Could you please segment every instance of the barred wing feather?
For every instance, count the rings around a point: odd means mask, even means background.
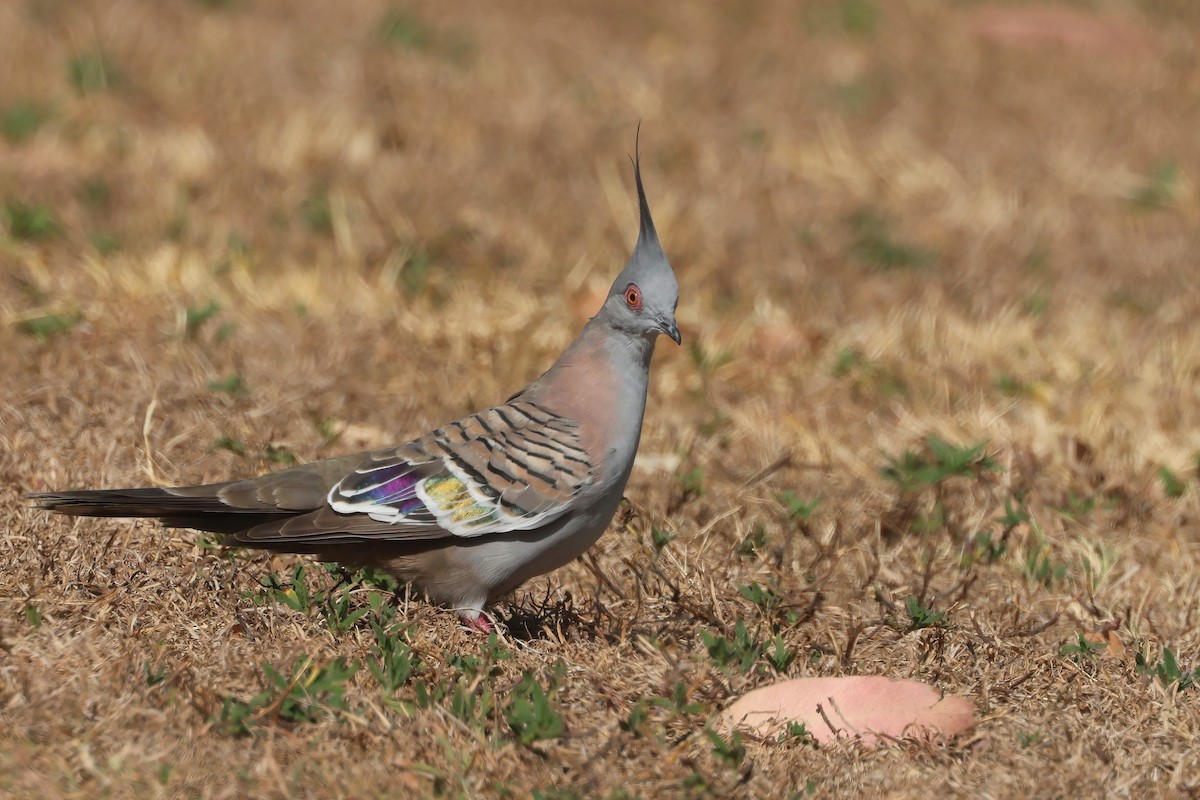
[[[467,537],[499,532],[535,529],[568,512],[572,499],[593,480],[593,467],[579,436],[578,423],[555,414],[531,402],[516,400],[449,424],[409,444],[375,454],[329,490],[328,503],[338,514],[364,514],[373,520],[402,528],[437,526],[453,535]]]

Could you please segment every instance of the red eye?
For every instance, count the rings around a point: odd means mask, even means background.
[[[640,291],[636,285],[630,284],[626,289],[624,295],[625,301],[630,308],[634,310],[642,310],[642,297]]]

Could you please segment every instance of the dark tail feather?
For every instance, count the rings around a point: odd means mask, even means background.
[[[253,509],[240,509],[228,506],[215,496],[182,496],[160,488],[130,488],[120,489],[38,493],[25,495],[26,499],[34,501],[38,508],[72,516],[156,518],[169,527],[189,528],[213,533],[232,533],[242,531],[257,525],[293,515],[297,512],[271,513]]]
[[[213,497],[189,497],[176,495],[160,488],[132,488],[39,493],[26,495],[26,499],[33,500],[40,509],[76,516],[119,517],[160,517],[194,513],[235,511]]]

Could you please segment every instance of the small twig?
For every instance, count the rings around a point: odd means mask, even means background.
[[[144,417],[142,432],[146,460],[143,468],[150,483],[156,486],[161,485],[155,466],[150,441],[150,434],[152,426],[154,412],[157,406],[157,389],[155,388],[151,400],[146,409]]]
[[[980,638],[987,643],[995,647],[999,647],[999,643],[993,635],[985,633],[982,629],[975,613],[970,613],[970,619],[973,627]]]
[[[622,594],[600,568],[593,553],[589,550],[585,555],[583,562],[585,566],[597,579],[604,586],[618,598],[623,598]]]
[[[792,456],[790,451],[769,465],[742,482],[741,488],[745,489],[753,487],[783,468],[791,465],[791,460]]]
[[[835,727],[823,708],[822,704],[818,703],[816,709],[819,714],[829,729],[836,737],[839,733],[839,728]]]
[[[281,706],[304,677],[306,673],[313,664],[311,657],[305,656],[305,663],[296,673],[289,682],[274,699],[274,700],[251,718],[255,724],[270,716],[277,716]]]
[[[813,594],[809,603],[805,606],[794,604],[782,608],[804,608],[803,614],[799,615],[794,625],[798,626],[807,622],[813,618],[823,602],[824,596],[822,592],[818,591]]]
[[[653,573],[664,582],[672,591],[673,598],[678,598],[681,594],[678,584],[665,575],[659,566],[651,561],[648,565]]]
[[[874,599],[879,603],[884,606],[887,611],[892,614],[899,614],[900,610],[884,593],[883,587],[877,589]]]
[[[724,635],[728,633],[728,628],[714,614],[703,607],[690,603],[681,597],[675,601],[677,606],[697,619],[704,621],[717,627]]]
[[[972,586],[976,581],[979,575],[969,574],[960,581],[958,595],[951,601],[950,605],[953,606],[965,601],[967,594]]]
[[[843,668],[847,668],[850,666],[853,649],[863,628],[855,623],[852,616],[848,622],[848,636],[847,641],[841,656],[841,660]]]
[[[932,576],[934,558],[931,556],[926,562],[922,577],[922,584],[917,599],[919,603],[924,607],[928,591]]]
[[[1009,636],[1024,637],[1034,636],[1043,632],[1055,624],[1056,624],[1060,616],[1059,612],[1054,612],[1050,618],[1039,624],[1025,631],[1012,631],[1008,633]]]
[[[1003,687],[999,686],[995,687],[995,691],[1007,694],[1025,682],[1031,677],[1033,676],[1035,671],[1031,669],[1023,675],[1004,684]]]

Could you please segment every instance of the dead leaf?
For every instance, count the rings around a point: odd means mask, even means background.
[[[1086,632],[1084,636],[1085,640],[1091,643],[1104,645],[1103,655],[1121,660],[1125,658],[1127,654],[1126,650],[1116,631],[1111,629],[1107,630],[1102,629],[1094,632]]]
[[[788,722],[801,722],[819,743],[826,744],[850,737],[869,747],[883,741],[916,735],[951,737],[976,725],[973,703],[969,699],[943,695],[928,684],[880,676],[850,676],[846,677],[794,679],[759,688],[744,695],[723,712],[722,719],[728,727],[739,727],[764,737],[771,737],[785,730]]]

